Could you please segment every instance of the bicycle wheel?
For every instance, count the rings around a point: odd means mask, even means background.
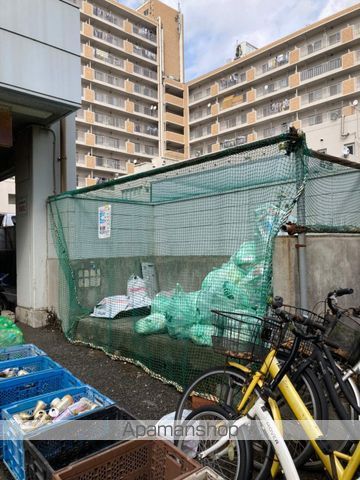
[[[249,384],[250,376],[233,367],[225,367],[223,366],[210,369],[195,379],[185,390],[178,404],[176,412],[175,419],[179,420],[185,417],[184,412],[193,410],[193,406],[194,400],[201,401],[205,403],[211,403],[211,407],[218,405],[225,405],[235,411],[243,395],[243,389]],[[257,480],[264,480],[269,478],[269,474],[274,457],[274,451],[270,442],[262,441],[252,443],[254,458],[254,478]],[[256,388],[253,400],[258,399],[259,390]],[[241,412],[236,413],[240,416]]]
[[[360,420],[360,416],[350,405],[339,386],[334,378],[334,384],[338,398],[341,402],[346,412],[348,420]],[[346,440],[334,441],[331,442],[335,450],[347,454],[351,454],[353,447],[357,442]],[[353,378],[349,377],[345,382],[353,400],[359,407],[360,405],[360,395],[359,390],[355,381]],[[326,389],[321,390],[321,385],[318,383],[321,392],[328,404],[328,414],[326,418],[330,420],[339,419],[339,415],[333,405],[330,397]],[[322,463],[318,460],[314,454],[304,466],[304,469],[310,471],[314,471],[322,469],[323,467]]]
[[[252,452],[250,442],[239,440],[230,440],[221,450],[221,454],[217,451],[202,459],[197,458],[199,454],[214,444],[218,440],[198,439],[195,446],[192,443],[192,449],[196,448],[195,456],[196,460],[204,466],[212,468],[218,474],[226,480],[250,480],[252,477]],[[232,417],[222,408],[218,406],[209,406],[193,410],[186,420],[196,423],[196,422],[209,420],[214,421],[220,420],[225,422]],[[179,448],[188,452],[186,441],[186,437],[182,437],[177,443]]]

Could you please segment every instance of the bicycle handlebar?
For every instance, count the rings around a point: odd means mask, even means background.
[[[332,313],[336,315],[339,311],[339,309],[337,306],[336,298],[344,295],[348,295],[352,294],[354,290],[351,288],[341,288],[336,290],[335,290],[328,293],[327,298],[327,302],[328,306]]]
[[[295,315],[281,309],[282,305],[283,305],[283,301],[282,297],[275,297],[272,303],[272,307],[274,308],[276,314],[283,320],[288,323],[293,322],[312,327],[321,331],[322,332],[326,332],[326,327],[314,321],[299,314],[295,314]]]

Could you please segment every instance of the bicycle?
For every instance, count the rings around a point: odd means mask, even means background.
[[[246,388],[236,410],[241,413],[245,413],[249,401],[253,401],[253,394],[258,395],[257,386],[262,392],[263,380],[269,374],[272,379],[271,386],[277,385],[297,419],[306,420],[305,431],[310,439],[317,439],[309,441],[329,473],[340,479],[350,479],[358,467],[360,460],[360,443],[356,448],[353,455],[345,455],[340,452],[333,452],[328,442],[324,442],[322,433],[318,428],[313,418],[302,401],[294,386],[285,374],[279,383],[274,380],[284,368],[289,369],[294,359],[294,349],[299,351],[301,341],[300,337],[304,340],[318,340],[318,335],[308,335],[295,330],[295,337],[292,343],[292,349],[289,357],[281,367],[275,355],[277,350],[272,349],[258,371],[250,377],[251,371],[245,366],[231,362],[227,364],[241,371],[248,376],[248,381],[244,380],[244,376],[240,378],[241,386]],[[324,326],[310,319],[288,313],[284,311],[277,312],[285,321],[297,322],[323,332],[327,329]],[[215,411],[223,414],[224,418],[229,418],[228,412],[221,407],[206,407],[195,410],[187,419],[198,418]],[[208,455],[222,446],[218,442],[201,454],[199,458],[207,458]],[[349,463],[345,468],[341,465],[339,458]],[[285,470],[281,457],[279,457],[280,462]],[[275,448],[276,454],[280,455],[277,448]],[[225,313],[218,312],[221,316]],[[228,355],[234,352],[228,351]],[[327,343],[325,338],[323,343]],[[230,376],[234,374],[232,370]]]
[[[328,348],[324,354],[325,347],[320,341],[317,345],[303,342],[300,359],[292,366],[292,370],[289,374],[292,381],[314,419],[319,420],[328,418],[327,400],[324,396],[323,390],[319,388],[318,375],[319,369],[315,370],[311,367],[314,359],[309,357],[313,349],[317,350],[318,355],[323,354],[325,359],[321,362],[322,368],[328,372],[327,379],[327,388],[335,405],[335,411],[340,419],[356,418],[352,407],[350,418],[339,404],[338,394],[343,390],[348,392],[347,398],[355,400],[355,408],[360,405],[360,397],[355,383],[351,376],[352,372],[342,373],[336,365]],[[207,371],[195,380],[184,392],[177,407],[176,419],[182,418],[184,409],[189,406],[188,399],[195,394],[209,399],[214,403],[231,406],[235,410],[241,399],[241,392],[246,380],[249,370],[241,366],[233,360],[227,362],[226,367],[218,367]],[[288,444],[297,467],[301,467],[309,461],[314,452],[310,442],[294,441]],[[257,479],[266,478],[271,454],[267,445],[266,450],[255,465],[259,471]],[[316,325],[321,324],[326,324],[326,330],[329,331],[328,323],[325,316],[321,317],[310,311],[286,306],[297,313],[301,313],[309,319],[313,319]],[[274,418],[284,417],[284,409],[288,408],[281,396],[277,396],[278,406],[270,405]],[[328,304],[330,296],[333,300],[338,296],[351,293],[352,289],[342,289],[329,293],[327,297]],[[335,372],[343,387],[339,390],[339,380],[335,393],[332,387],[332,379],[329,375]],[[353,443],[344,442],[340,445],[339,450],[346,453]],[[312,468],[318,468],[319,462],[312,462]],[[283,358],[284,352],[278,352],[278,358]],[[324,361],[332,363],[324,368]],[[257,445],[257,453],[261,452],[261,447]],[[268,461],[264,461],[263,455]],[[285,359],[287,354],[285,349]]]

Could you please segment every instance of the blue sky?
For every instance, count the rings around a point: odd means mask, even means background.
[[[181,9],[184,15],[185,29],[185,57],[186,77],[187,81],[224,64],[234,56],[236,42],[245,40],[256,46],[261,47],[296,30],[349,6],[355,4],[357,0],[181,0]],[[119,0],[122,4],[135,8],[142,4],[143,0]],[[161,0],[172,7],[177,7],[179,0]]]

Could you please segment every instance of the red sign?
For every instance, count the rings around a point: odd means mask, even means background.
[[[12,122],[12,118],[11,111],[8,109],[0,108],[0,146],[5,147],[13,147]]]

